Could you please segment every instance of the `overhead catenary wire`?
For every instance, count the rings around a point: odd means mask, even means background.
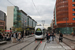
[[[13,3],[8,0],[7,0],[8,2],[14,6],[15,6]]]
[[[32,1],[32,2],[39,16],[40,16],[40,14],[36,7],[36,6],[33,0]]]
[[[33,0],[32,1],[32,2],[39,16],[40,16],[40,13],[39,13]],[[8,0],[7,0],[8,2],[14,6],[15,6],[13,3]]]

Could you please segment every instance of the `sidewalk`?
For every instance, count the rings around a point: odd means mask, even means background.
[[[45,50],[70,50],[72,49],[63,43],[58,44],[56,41],[51,41],[50,43],[46,43],[46,45],[44,49]]]

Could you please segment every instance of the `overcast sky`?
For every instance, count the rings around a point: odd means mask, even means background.
[[[9,2],[6,0],[0,0],[0,10],[5,11],[3,12],[7,13],[7,6],[13,6],[13,5],[9,3],[11,2],[16,6],[18,6],[20,10],[23,10],[25,12],[35,20],[36,20],[38,24],[42,24],[42,22],[40,21],[45,20],[45,27],[51,26],[50,25],[50,24],[53,18],[53,14],[55,3],[56,0],[33,0],[33,1],[32,3],[32,0],[9,0],[10,2]],[[33,5],[35,4],[35,6]],[[36,8],[34,7],[36,6]],[[38,12],[37,13],[37,11],[38,11]],[[39,14],[38,15],[38,13],[39,13]],[[34,2],[34,4],[33,3]]]

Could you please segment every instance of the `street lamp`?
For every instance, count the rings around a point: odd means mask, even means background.
[[[68,18],[66,16],[66,35],[67,33],[67,20]]]
[[[67,22],[68,18],[67,17],[63,19],[67,20],[66,21],[66,35],[67,33]]]

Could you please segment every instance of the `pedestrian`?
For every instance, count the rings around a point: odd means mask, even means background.
[[[3,35],[3,40],[5,40],[5,34],[3,32],[2,37]]]
[[[16,33],[16,40],[18,37],[18,33],[16,31],[15,35]]]
[[[63,40],[63,34],[61,32],[59,35],[59,42],[62,42]]]
[[[48,37],[48,33],[46,33],[47,43],[49,41]]]
[[[21,39],[24,40],[24,32],[22,32],[21,35]]]
[[[23,42],[24,38],[24,32],[21,32],[21,39]]]
[[[4,40],[3,39],[3,37],[1,33],[0,34],[0,41]]]
[[[9,32],[7,36],[7,41],[10,41],[11,39],[11,34]]]
[[[52,41],[52,33],[50,33],[50,41]]]
[[[5,32],[5,42],[7,39],[7,34]]]
[[[13,37],[14,37],[13,33],[11,33],[11,40],[13,43]]]
[[[52,32],[52,41],[54,41],[54,35],[55,37],[53,30]]]
[[[18,40],[20,43],[21,37],[21,33],[19,33],[18,36]]]
[[[16,43],[16,33],[14,33],[13,36],[13,43]]]
[[[51,42],[49,41],[50,37],[50,33],[48,31],[48,42]]]
[[[72,37],[74,37],[74,33],[72,31]]]

